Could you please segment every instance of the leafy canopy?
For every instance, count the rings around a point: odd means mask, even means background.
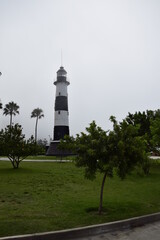
[[[127,121],[127,123],[134,126],[139,125],[139,128],[137,134],[139,136],[143,136],[147,142],[148,150],[149,151],[155,151],[155,148],[153,138],[154,133],[153,128],[155,126],[154,121],[156,121],[156,122],[160,120],[160,109],[154,111],[150,110],[149,110],[141,112],[135,112],[134,114],[128,113],[128,115],[125,120]]]
[[[109,119],[113,122],[113,131],[106,132],[96,125],[95,121],[92,122],[88,128],[86,128],[86,133],[77,134],[76,137],[65,136],[64,140],[61,140],[61,148],[65,148],[70,149],[77,154],[76,161],[76,165],[79,167],[85,167],[85,177],[92,179],[94,179],[97,171],[102,173],[106,173],[108,177],[112,177],[114,168],[120,178],[125,178],[126,174],[130,173],[134,168],[138,164],[143,165],[142,163],[146,162],[148,158],[146,151],[146,141],[142,137],[138,136],[139,127],[138,125],[134,126],[129,124],[124,120],[119,125],[116,120],[113,116]]]

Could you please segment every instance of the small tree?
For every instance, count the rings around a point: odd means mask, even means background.
[[[6,104],[4,109],[3,110],[3,114],[6,115],[10,115],[10,127],[12,124],[12,117],[16,115],[17,114],[19,114],[19,110],[18,112],[19,106],[17,104],[12,101],[13,102],[8,102],[10,103]]]
[[[1,130],[0,135],[0,147],[3,154],[4,155],[8,157],[12,164],[13,168],[17,169],[19,166],[20,162],[28,156],[34,154],[36,150],[35,145],[35,143],[33,138],[32,136],[29,140],[25,140],[25,136],[26,135],[22,134],[22,129],[21,125],[16,124],[13,126],[8,126],[4,129],[6,130]]]
[[[31,118],[36,118],[35,131],[35,142],[37,142],[37,132],[38,120],[42,118],[43,116],[44,118],[43,110],[39,108],[37,108],[33,110],[31,114]]]
[[[100,195],[99,210],[100,215],[102,211],[103,193],[106,177],[113,177],[114,170],[121,179],[124,179],[126,175],[132,171],[136,165],[144,163],[146,161],[147,157],[145,149],[145,144],[144,140],[137,136],[138,125],[137,127],[130,125],[124,120],[122,124],[118,124],[115,118],[111,116],[111,120],[113,123],[113,131],[106,132],[96,125],[97,124],[93,121],[88,128],[86,128],[87,133],[82,133],[76,136],[76,138],[68,136],[65,136],[64,140],[61,140],[61,144],[60,147],[65,149],[67,148],[73,151],[77,154],[76,161],[76,167],[85,167],[85,177],[93,180],[96,176],[97,171],[103,174],[103,179],[102,179]]]

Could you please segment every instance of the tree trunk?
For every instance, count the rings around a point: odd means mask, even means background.
[[[11,161],[11,162],[14,169],[18,169],[19,167],[19,160],[18,162],[15,160]]]
[[[19,162],[20,164],[19,160],[20,159],[16,160],[16,169],[20,168],[19,167]]]
[[[12,113],[10,116],[10,128],[12,125]]]
[[[35,142],[37,142],[37,130],[38,120],[38,116],[36,119],[35,132]]]
[[[101,187],[100,197],[99,210],[99,214],[103,213],[102,212],[103,198],[103,194],[104,186],[107,174],[108,173],[105,173],[103,179]]]
[[[14,163],[12,160],[10,160],[12,164],[13,168],[15,168]]]

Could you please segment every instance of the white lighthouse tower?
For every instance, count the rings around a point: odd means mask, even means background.
[[[68,101],[68,93],[67,88],[70,83],[69,82],[67,79],[67,73],[63,66],[61,66],[59,70],[57,72],[57,77],[55,82],[54,80],[54,84],[56,87],[55,107],[54,110],[54,126],[53,141],[51,142],[46,154],[47,155],[68,155],[68,152],[62,153],[62,151],[58,149],[58,145],[60,141],[60,139],[63,139],[65,135],[69,135],[69,120]]]

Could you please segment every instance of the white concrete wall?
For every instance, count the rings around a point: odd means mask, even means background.
[[[68,112],[66,111],[61,111],[63,110],[59,111],[55,111],[54,126],[69,126],[69,121]],[[59,113],[60,111],[60,115]]]

